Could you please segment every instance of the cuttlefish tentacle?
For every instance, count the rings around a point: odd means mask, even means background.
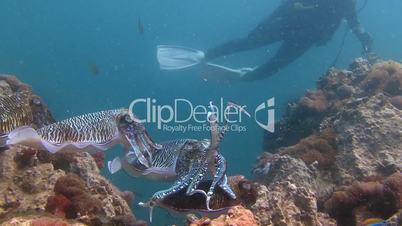
[[[156,192],[152,197],[151,200],[157,200],[165,198],[167,196],[187,187],[191,181],[191,176],[188,174],[184,176],[175,181],[175,182],[171,188],[164,190]]]
[[[149,145],[153,148],[156,149],[162,149],[162,145],[159,144],[154,142],[150,135],[149,134],[147,130],[144,130],[142,135],[142,139]]]
[[[131,139],[126,135],[126,138],[132,147],[133,151],[141,164],[146,167],[150,167],[150,165],[149,161],[145,157],[141,151],[139,146],[138,145],[136,141],[134,141]]]
[[[147,167],[152,167],[152,159],[153,153],[157,150],[161,149],[161,145],[157,144],[151,139],[144,126],[136,120],[133,120],[129,114],[125,114],[127,115],[122,115],[123,121],[120,121],[119,127],[121,131],[125,136],[127,140],[132,147],[141,164]]]
[[[158,192],[153,195],[153,198],[157,199],[161,199],[186,187],[188,187],[187,191],[188,191],[187,195],[190,195],[201,192],[199,191],[197,189],[198,183],[204,178],[207,168],[205,163],[206,161],[205,156],[196,155],[198,156],[190,161],[192,162],[189,165],[189,170],[180,174],[178,180],[176,180],[172,187],[168,189]],[[205,192],[202,193],[206,196]]]
[[[203,167],[193,167],[189,173],[191,178],[190,179],[191,181],[186,191],[186,195],[191,195],[198,193],[204,194],[202,195],[207,196],[207,194],[202,190],[197,189],[198,186],[203,179],[207,171],[208,170],[206,166],[201,166]]]
[[[209,210],[209,206],[210,200],[213,195],[217,184],[223,186],[221,186],[226,193],[232,198],[235,200],[236,196],[232,190],[227,184],[227,180],[225,181],[224,181],[226,177],[226,161],[224,157],[222,155],[218,154],[216,157],[215,165],[216,167],[216,171],[213,178],[211,185],[207,193],[207,200],[206,198],[207,207]],[[220,182],[223,181],[222,183]]]
[[[148,156],[149,162],[152,163],[153,161],[153,156],[152,151],[154,148],[153,146],[148,143],[146,139],[144,134],[141,134],[139,137],[141,141],[140,143],[143,147]]]
[[[228,180],[227,175],[223,175],[225,176],[218,182],[218,186],[224,190],[226,194],[228,194],[232,199],[236,199],[236,195],[234,191],[231,188],[228,183]]]

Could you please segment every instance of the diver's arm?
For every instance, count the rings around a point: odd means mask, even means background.
[[[350,0],[347,6],[347,8],[346,13],[347,11],[346,17],[348,24],[354,33],[361,43],[362,44],[364,53],[367,53],[371,51],[372,46],[372,42],[373,42],[370,34],[364,30],[359,21],[358,22],[357,14],[356,5],[354,0]]]

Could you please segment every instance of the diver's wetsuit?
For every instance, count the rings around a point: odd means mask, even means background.
[[[362,44],[365,51],[369,51],[372,42],[370,35],[363,30],[358,21],[355,0],[285,0],[268,18],[263,21],[243,39],[230,41],[207,51],[206,56],[206,61],[222,56],[253,49],[274,43],[282,40],[282,45],[274,57],[269,61],[243,77],[243,80],[254,80],[263,79],[274,74],[304,54],[310,48],[315,45],[323,45],[331,38],[338,28],[344,17],[353,31]]]

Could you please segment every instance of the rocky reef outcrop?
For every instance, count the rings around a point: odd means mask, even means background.
[[[309,91],[297,103],[291,104],[285,116],[276,126],[278,132],[264,135],[264,152],[259,158],[253,171],[262,187],[260,191],[261,195],[253,210],[262,225],[363,225],[364,219],[379,218],[400,223],[400,212],[402,157],[402,115],[401,106],[402,84],[402,65],[393,61],[386,61],[373,64],[359,58],[346,70],[332,69],[318,81],[317,90]]]
[[[268,133],[264,135],[264,153],[259,157],[253,170],[256,180],[257,200],[253,205],[244,207],[252,211],[258,225],[287,226],[298,225],[325,226],[329,225],[352,226],[368,225],[374,222],[386,222],[386,225],[402,225],[401,211],[402,177],[402,65],[393,61],[385,61],[372,64],[363,59],[356,59],[347,70],[330,69],[318,82],[316,90],[310,90],[296,103],[289,104],[288,110],[282,120],[276,123],[276,130],[274,134]],[[198,220],[196,225],[230,225],[221,222],[229,215],[221,215],[216,222],[210,219]]]
[[[67,152],[54,154],[21,146],[14,146],[0,153],[0,225],[147,225],[141,221],[137,221],[128,204],[128,192],[121,192],[105,178],[100,175],[99,166],[103,155],[96,155],[95,158],[87,153]],[[30,92],[32,100],[31,109],[35,116],[32,124],[37,128],[55,121],[46,106],[40,98],[32,93],[32,89],[12,76],[0,76],[0,95],[10,95],[14,92]]]
[[[188,218],[188,224],[191,226],[225,226],[229,225],[246,226],[257,226],[259,225],[252,212],[249,210],[241,206],[236,206],[230,209],[229,209],[227,214],[219,216],[218,218],[212,219],[206,217],[199,219],[194,219]]]

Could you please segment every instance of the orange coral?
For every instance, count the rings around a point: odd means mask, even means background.
[[[236,206],[236,207],[231,208],[226,215],[222,215],[215,219],[210,219],[205,217],[197,220],[195,220],[188,225],[192,226],[228,226],[226,225],[235,226],[258,226],[258,224],[252,212],[251,211],[240,206]]]

